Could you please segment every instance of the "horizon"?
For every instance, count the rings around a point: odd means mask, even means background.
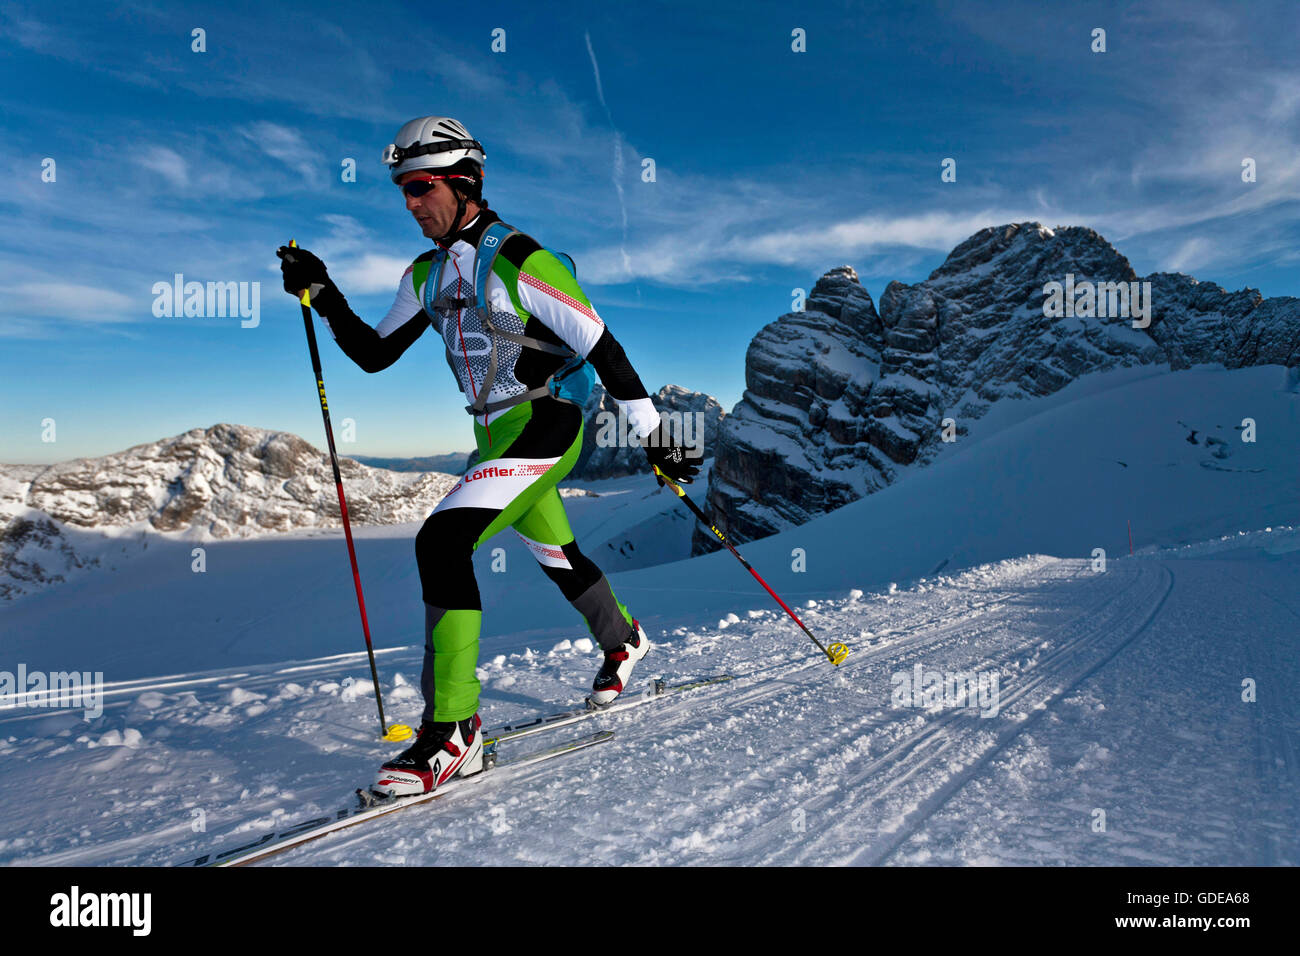
[[[46,462],[30,461],[0,461],[0,467],[45,467],[79,460],[103,458],[126,453],[133,449],[177,438],[196,430],[204,431],[223,426],[255,429],[273,434],[291,434],[305,441],[322,454],[328,454],[328,446],[323,437],[318,442],[306,435],[239,422],[215,422],[209,425],[200,425],[182,432],[164,436],[98,454],[75,456]],[[366,452],[346,453],[340,448],[339,457],[359,460],[363,458],[376,458],[409,460],[471,454],[473,449],[421,455],[372,455]],[[336,445],[342,445],[341,440],[336,437]],[[366,467],[380,467],[370,465]]]

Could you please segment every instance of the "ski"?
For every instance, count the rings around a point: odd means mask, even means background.
[[[484,740],[484,770],[469,777],[454,777],[431,793],[406,797],[382,797],[358,789],[359,805],[338,810],[332,815],[309,819],[280,830],[268,831],[250,842],[215,853],[206,854],[176,865],[184,867],[231,867],[249,864],[336,832],[405,809],[430,802],[488,777],[495,779],[497,772],[509,768],[521,768],[578,752],[611,741],[614,731],[605,731],[573,739],[520,757],[497,760],[496,740]]]
[[[577,723],[596,716],[617,713],[660,699],[665,696],[733,680],[735,676],[728,674],[719,674],[671,685],[662,679],[656,679],[649,689],[633,695],[622,695],[609,705],[601,707],[588,702],[582,707],[504,725],[484,733],[487,743],[505,740],[516,740],[524,737]]]
[[[484,772],[498,768],[519,767],[566,755],[611,740],[614,732],[608,731],[574,739],[534,753],[511,759],[499,759],[498,747],[502,741],[512,741],[573,725],[600,715],[615,714],[655,701],[667,696],[734,680],[734,675],[723,673],[670,684],[662,678],[654,680],[649,688],[635,694],[625,694],[606,707],[597,707],[589,702],[580,707],[502,725],[492,730],[484,730]],[[205,854],[178,866],[237,866],[256,861],[334,832],[401,809],[430,801],[484,777],[481,773],[467,778],[456,777],[432,793],[413,797],[385,798],[358,789],[359,806],[338,810],[332,815],[307,820],[281,830],[266,832],[251,842],[213,854]]]

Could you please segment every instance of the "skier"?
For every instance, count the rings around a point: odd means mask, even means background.
[[[437,244],[406,268],[389,314],[373,329],[353,313],[320,259],[302,248],[278,248],[286,291],[300,296],[304,289],[343,352],[369,373],[390,367],[430,325],[442,336],[448,362],[469,402],[480,459],[437,505],[416,537],[415,548],[425,609],[422,725],[412,746],[381,767],[373,791],[398,796],[427,793],[457,774],[470,775],[483,766],[477,664],[482,605],[472,563],[472,552],[499,531],[511,526],[584,620],[605,655],[588,699],[596,706],[608,705],[627,685],[632,670],[651,648],[647,635],[616,596],[603,573],[577,546],[556,487],[574,466],[583,442],[582,404],[554,381],[585,358],[627,417],[650,462],[675,481],[690,483],[698,470],[655,409],[641,381],[567,266],[528,235],[514,231],[499,243],[484,289],[476,288],[476,255],[485,230],[500,219],[482,196],[485,152],[458,121],[431,115],[404,124],[383,157],[423,235]],[[477,303],[489,302],[486,324]]]

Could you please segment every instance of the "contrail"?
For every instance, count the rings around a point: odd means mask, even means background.
[[[621,133],[615,125],[603,93],[598,64],[588,30],[583,32],[588,52],[592,63],[598,98],[606,113],[610,126],[614,133],[614,161],[612,177],[619,201],[622,222],[623,240],[620,250],[627,273],[632,274],[630,259],[626,251],[626,245],[628,221],[622,177],[624,172],[624,164]]]

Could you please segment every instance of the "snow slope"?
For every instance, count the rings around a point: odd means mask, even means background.
[[[1295,688],[1300,677],[1299,401],[1278,368],[1206,369],[1063,390],[1013,426],[958,447],[933,467],[812,523],[746,546],[743,552],[824,641],[845,640],[855,652],[836,673],[726,552],[612,575],[614,586],[658,644],[638,678],[732,672],[738,680],[593,721],[618,733],[615,743],[551,766],[492,776],[443,800],[275,858],[284,864],[681,863],[1300,863]],[[335,531],[209,544],[207,573],[190,572],[189,543],[160,542],[113,573],[89,574],[0,611],[5,657],[34,669],[103,670],[109,687],[103,715],[88,723],[78,711],[23,707],[0,710],[0,859],[12,863],[174,863],[282,822],[333,811],[393,748],[378,737],[344,549]],[[578,619],[517,543],[503,536],[509,567],[501,581],[479,554],[486,624],[480,665],[488,725],[579,703],[599,662]],[[418,721],[418,594],[408,526],[365,530],[359,545],[386,698],[393,720]],[[629,533],[673,498],[643,479],[567,501],[584,548]],[[994,717],[959,708],[894,707],[894,682],[920,664],[926,671],[997,674],[1001,692]],[[1185,440],[1191,428],[1235,438],[1226,458]],[[1259,441],[1242,444],[1231,427],[1254,417]],[[1138,555],[1129,559],[1124,521],[1132,518]],[[1244,679],[1257,681],[1257,703],[1242,702]],[[792,571],[792,549],[804,548],[807,572]],[[1097,546],[1110,556],[1103,572],[1089,558]]]
[[[1268,536],[1292,549],[1276,556],[1258,548],[1180,559],[1165,555],[1119,560],[1099,574],[1086,562],[1031,555],[908,588],[820,601],[800,612],[817,634],[850,642],[856,652],[838,672],[813,655],[782,614],[757,603],[741,617],[668,634],[645,672],[696,675],[726,669],[737,680],[588,722],[617,732],[614,743],[546,767],[494,772],[445,799],[274,857],[285,865],[609,863],[826,864],[1296,864],[1300,799],[1296,762],[1300,533],[1280,530]],[[0,859],[29,864],[172,864],[347,805],[346,795],[392,747],[378,742],[363,657],[355,655],[122,686],[91,733],[70,713],[4,719],[5,827]],[[494,724],[574,701],[597,663],[591,650],[565,643],[484,661],[484,716]],[[917,666],[940,671],[996,671],[1002,680],[996,717],[957,707],[894,707],[892,677]],[[414,650],[382,657],[389,708],[406,720],[417,710]],[[1259,703],[1242,703],[1239,683],[1256,678]],[[1106,812],[1105,832],[1092,830],[1098,809]],[[39,787],[43,802],[19,799]]]
[[[102,566],[49,589],[0,605],[0,646],[11,660],[25,662],[31,670],[103,670],[110,681],[225,666],[241,666],[351,651],[364,646],[347,552],[341,531],[312,528],[249,539],[191,540],[179,535],[151,535],[143,539],[104,538]],[[673,495],[643,476],[590,483],[594,496],[564,487],[566,510],[581,546],[606,570],[689,555],[691,527],[678,517],[656,522],[655,516],[682,510]],[[505,531],[476,554],[476,567],[489,617],[520,643],[540,633],[559,633],[581,619],[539,568],[528,550],[513,533]],[[353,528],[371,630],[377,647],[419,643],[423,620],[413,542],[421,523]],[[505,571],[493,572],[494,550],[506,552]],[[203,548],[203,572],[195,572],[195,548]]]

